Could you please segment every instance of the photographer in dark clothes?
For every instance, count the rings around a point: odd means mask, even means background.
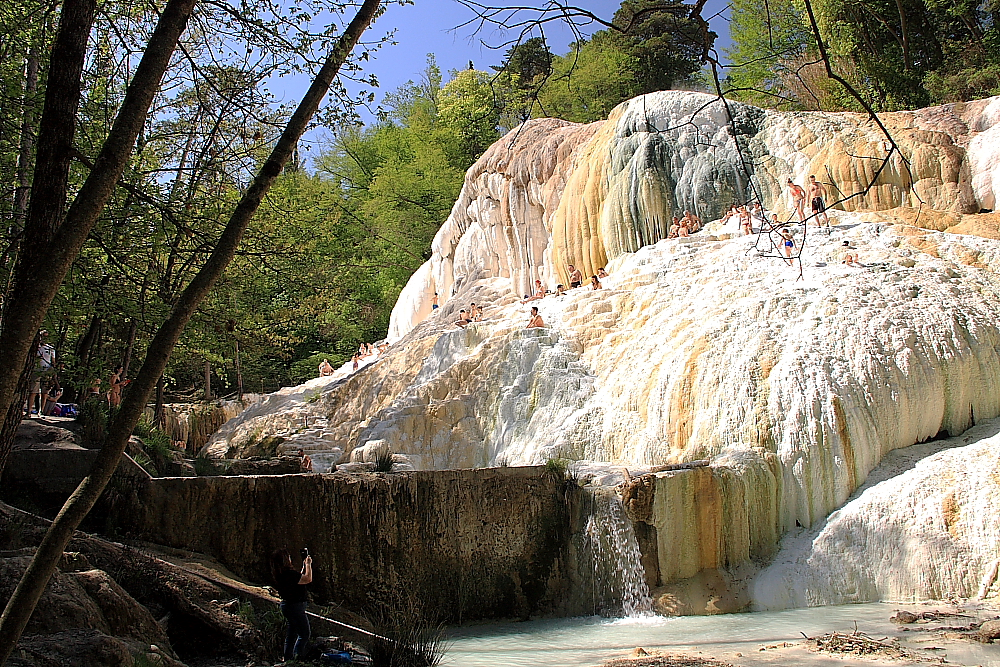
[[[307,597],[306,585],[312,582],[312,559],[307,550],[302,549],[303,561],[300,572],[294,569],[290,552],[285,549],[274,551],[271,560],[271,573],[281,600],[280,609],[288,624],[283,653],[284,660],[291,660],[297,658],[304,652],[310,636],[310,627],[306,613]]]

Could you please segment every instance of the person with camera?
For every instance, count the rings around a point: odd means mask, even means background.
[[[271,573],[281,600],[280,609],[288,624],[283,651],[283,659],[287,661],[297,658],[304,653],[310,636],[310,627],[306,612],[306,608],[308,599],[306,585],[312,582],[312,558],[306,548],[301,551],[303,562],[299,572],[294,569],[290,552],[286,549],[279,549],[272,554],[271,565]]]

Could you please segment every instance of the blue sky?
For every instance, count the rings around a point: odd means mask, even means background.
[[[487,70],[490,65],[498,65],[507,47],[490,49],[487,45],[497,46],[516,38],[516,33],[503,34],[491,29],[476,34],[475,26],[457,27],[473,18],[472,11],[455,0],[416,0],[412,5],[391,5],[366,34],[368,40],[378,39],[394,28],[394,44],[387,44],[375,53],[365,68],[365,74],[375,74],[380,84],[376,94],[376,103],[381,102],[383,96],[409,80],[417,80],[424,67],[427,53],[434,53],[447,82],[449,69],[466,69],[470,59],[478,70]],[[720,50],[729,43],[728,23],[725,17],[727,0],[709,0],[702,15],[708,18],[719,12],[724,14],[710,20],[711,27],[719,36],[715,47]],[[566,53],[574,37],[570,29],[559,21],[546,24],[546,37],[551,50],[558,54]],[[582,0],[576,5],[610,20],[621,0]],[[295,102],[302,89],[298,81],[285,78],[270,87],[283,102]],[[585,35],[600,29],[600,24],[581,28]],[[365,115],[366,122],[372,119]],[[361,86],[350,86],[356,90]]]

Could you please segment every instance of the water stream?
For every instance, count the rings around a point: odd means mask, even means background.
[[[520,665],[535,667],[591,667],[611,658],[624,657],[635,647],[668,652],[696,651],[735,665],[834,665],[841,667],[873,663],[807,654],[804,648],[760,651],[762,646],[803,641],[801,632],[813,637],[831,631],[853,632],[856,628],[876,638],[899,636],[906,647],[942,646],[931,634],[904,630],[888,621],[895,609],[908,608],[916,610],[943,609],[948,607],[923,607],[870,603],[866,604],[712,616],[664,617],[651,616],[616,619],[597,617],[543,620],[460,628],[449,632],[447,653],[443,664],[455,667],[494,667]],[[979,665],[983,667],[1000,667],[1000,646],[963,642],[951,643],[933,655],[947,658],[950,665]],[[997,613],[983,610],[977,614],[979,618],[993,618]]]
[[[631,522],[625,515],[621,502],[613,489],[598,487],[591,492],[591,509],[583,534],[584,544],[582,550],[584,561],[580,566],[592,575],[592,597],[594,613],[606,616],[632,617],[651,614],[652,604],[649,590],[640,561],[640,551]]]

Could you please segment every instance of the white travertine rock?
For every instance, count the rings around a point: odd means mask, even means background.
[[[567,264],[576,264],[589,276],[618,256],[665,238],[671,217],[689,209],[706,220],[717,219],[730,204],[756,196],[783,219],[792,217],[792,205],[785,181],[790,177],[803,186],[811,173],[828,185],[828,203],[844,197],[844,210],[882,210],[905,206],[969,213],[994,208],[1000,184],[1000,98],[885,114],[881,118],[900,148],[873,184],[872,178],[891,146],[877,127],[860,114],[813,112],[782,113],[731,102],[726,106],[709,94],[666,91],[637,97],[618,106],[608,120],[583,126],[550,119],[531,120],[492,146],[468,173],[458,202],[432,245],[433,257],[409,282],[392,313],[389,338],[396,341],[430,313],[430,298],[436,290],[443,301],[462,291],[464,284],[488,277],[507,278],[518,296],[529,292],[536,277],[553,289],[556,283],[568,284]]]
[[[870,192],[831,212],[832,232],[795,227],[796,248],[803,248],[803,273],[774,254],[767,235],[746,237],[716,221],[691,238],[663,239],[665,221],[687,207],[710,220],[754,183],[768,209],[789,217],[785,179],[815,173],[842,192],[857,192],[878,164],[849,156],[886,154],[879,133],[858,114],[783,114],[732,104],[739,150],[719,102],[695,93],[665,92],[619,105],[607,122],[583,126],[552,120],[531,121],[489,149],[468,174],[460,198],[432,245],[433,257],[408,283],[394,309],[389,354],[353,374],[345,370],[319,384],[287,390],[268,407],[254,407],[212,440],[213,453],[244,452],[265,437],[318,437],[361,463],[376,449],[392,452],[419,469],[535,464],[554,458],[604,463],[578,469],[593,480],[615,480],[607,466],[637,469],[711,458],[712,467],[657,475],[649,525],[655,528],[663,584],[769,559],[784,532],[815,525],[844,503],[888,453],[1000,415],[1000,216],[972,214],[995,198],[998,171],[994,133],[1000,125],[1000,98],[882,116],[908,161],[893,160]],[[604,265],[611,274],[599,292],[584,288],[524,304],[517,302],[537,277],[549,287],[568,282],[565,265],[572,262],[589,274]],[[486,320],[456,328],[457,311],[473,302],[486,305]],[[918,596],[917,572],[894,587],[870,589]],[[532,305],[539,307],[547,327],[524,329]],[[970,567],[966,580],[980,576],[986,557]],[[847,252],[858,255],[860,267],[843,264]],[[437,291],[442,307],[431,312],[430,297]]]
[[[1000,498],[1000,420],[993,420],[973,427],[961,437],[919,445],[892,453],[853,498],[816,527],[785,538],[773,563],[758,576],[752,589],[754,604],[762,610],[883,600],[903,602],[936,599],[996,597],[997,593],[997,564],[1000,559],[1000,526],[996,512]]]

